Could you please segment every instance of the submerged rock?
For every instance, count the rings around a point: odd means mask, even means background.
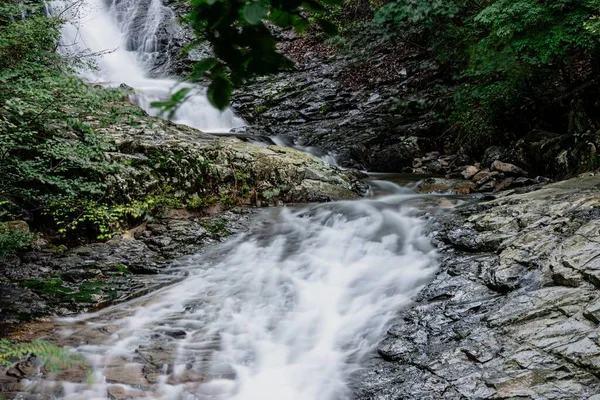
[[[588,399],[600,393],[600,311],[600,196],[600,177],[590,176],[552,184],[527,193],[506,195],[489,202],[467,205],[438,218],[436,237],[443,255],[441,268],[435,279],[423,289],[414,305],[402,312],[379,347],[379,357],[373,357],[356,379],[356,399],[488,399],[511,398],[534,399]]]

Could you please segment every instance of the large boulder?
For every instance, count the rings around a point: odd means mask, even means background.
[[[421,51],[408,45],[399,53],[377,55],[377,60],[358,66],[343,57],[335,56],[336,50],[315,42],[290,34],[282,38],[281,47],[286,54],[296,61],[296,69],[279,75],[255,80],[234,93],[233,106],[259,135],[276,136],[286,136],[300,145],[317,147],[334,153],[342,166],[384,172],[396,172],[410,169],[414,158],[438,149],[438,142],[442,125],[425,104],[429,94],[424,93],[414,94],[413,90],[422,90],[418,83],[435,74],[430,64],[413,56]],[[400,100],[414,97],[418,100]]]
[[[135,124],[113,124],[99,131],[105,138],[116,145],[116,150],[108,155],[126,166],[111,179],[110,191],[123,197],[133,199],[144,197],[147,193],[161,193],[187,204],[193,198],[196,203],[206,201],[206,205],[217,203],[230,206],[241,204],[264,206],[293,202],[297,203],[350,198],[354,196],[350,177],[341,171],[310,155],[287,147],[265,146],[249,143],[233,138],[215,137],[183,125],[178,125],[156,118],[146,116],[138,117]]]
[[[588,131],[580,134],[554,134],[546,132],[534,132],[516,142],[511,153],[510,160],[520,165],[532,174],[548,176],[559,179],[569,177],[587,171],[596,169],[600,164],[598,156],[598,149],[600,145],[600,133]]]

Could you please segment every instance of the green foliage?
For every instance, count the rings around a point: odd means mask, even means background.
[[[123,263],[119,263],[114,266],[114,270],[125,275],[131,274],[131,272],[126,265],[122,264]]]
[[[44,367],[50,371],[55,372],[65,368],[84,367],[88,368],[84,358],[64,348],[59,347],[44,341],[35,341],[28,343],[14,343],[5,339],[0,339],[0,365],[10,366],[13,362],[24,358],[30,355],[35,355],[37,359],[41,361]]]
[[[334,34],[337,28],[323,17],[330,8],[340,4],[342,0],[190,0],[191,11],[185,19],[195,31],[197,39],[190,45],[190,49],[208,40],[212,46],[214,57],[196,63],[190,76],[190,80],[198,80],[206,76],[210,81],[207,94],[210,101],[216,108],[223,109],[229,104],[233,88],[240,85],[247,79],[257,76],[274,73],[291,67],[293,63],[277,51],[276,40],[265,24],[269,23],[282,28],[292,28],[299,32],[304,31],[312,21],[319,25],[325,33]],[[168,108],[175,105],[162,103],[158,105]],[[184,101],[182,96],[178,101]]]
[[[213,222],[203,224],[205,228],[213,239],[219,240],[232,234],[227,228],[226,221],[222,220],[212,221]]]
[[[110,192],[109,178],[120,170],[121,165],[107,157],[107,152],[114,150],[95,130],[100,126],[129,118],[135,123],[135,118],[130,114],[133,108],[126,110],[127,115],[118,107],[124,95],[120,90],[92,87],[71,74],[76,61],[63,59],[55,52],[61,20],[43,16],[40,10],[41,2],[36,5],[18,7],[13,3],[0,4],[0,219],[14,219],[25,215],[32,219],[37,228],[56,229],[59,233],[68,234],[80,229],[89,233],[89,237],[105,239],[122,230],[129,219],[134,219],[153,208],[152,199],[124,204],[117,194]],[[8,244],[2,248],[11,252],[21,247],[26,238],[13,235],[0,238]],[[27,18],[21,18],[21,12],[28,14]]]
[[[80,232],[91,231],[96,233],[96,239],[102,240],[110,238],[121,233],[129,226],[129,222],[134,222],[150,218],[150,216],[170,208],[177,208],[182,207],[181,202],[171,197],[167,190],[166,194],[160,194],[150,195],[143,199],[130,201],[126,203],[109,203],[92,200],[82,199],[67,202],[63,201],[51,204],[49,211],[58,227],[58,233],[66,234],[72,231]]]
[[[12,231],[4,231],[0,228],[0,259],[4,258],[9,255],[28,247],[34,238],[34,235],[28,232]]]
[[[564,128],[570,100],[577,96],[587,95],[591,100],[598,94],[598,85],[593,81],[599,70],[600,33],[599,28],[600,3],[593,0],[562,0],[550,1],[528,0],[493,0],[487,1],[449,0],[394,0],[383,6],[373,20],[390,35],[413,41],[428,49],[439,64],[446,83],[454,93],[444,105],[452,127],[463,134],[490,135],[508,130],[530,130],[535,119],[546,125],[557,124]],[[562,108],[563,119],[557,122],[556,111]],[[580,88],[583,84],[587,94]]]

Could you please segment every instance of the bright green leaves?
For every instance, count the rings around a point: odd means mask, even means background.
[[[292,28],[301,33],[310,23],[309,16],[328,34],[335,34],[335,26],[324,19],[323,14],[330,8],[340,4],[341,0],[191,0],[190,4],[192,8],[186,19],[197,35],[196,46],[207,40],[212,46],[214,57],[196,63],[188,79],[195,81],[207,78],[210,82],[207,95],[212,105],[223,110],[230,102],[233,88],[241,85],[248,79],[258,76],[274,73],[291,68],[293,64],[277,50],[276,41],[265,23],[271,23],[282,28]]]
[[[429,28],[441,19],[450,18],[454,18],[462,7],[462,1],[450,0],[399,0],[386,3],[377,13],[375,17],[375,22],[381,24],[389,23],[396,24],[404,24],[408,23],[415,24],[423,24],[425,28]]]
[[[101,118],[108,118],[107,105],[114,106],[122,102],[123,94],[117,90],[95,88],[66,73],[73,67],[71,63],[56,54],[56,41],[60,32],[60,24],[55,20],[36,13],[22,20],[19,9],[3,3],[0,7],[0,65],[0,219],[18,219],[26,216],[31,219],[34,228],[61,229],[58,223],[50,217],[53,205],[71,203],[77,206],[71,217],[81,216],[82,199],[101,199],[106,203],[114,200],[107,191],[107,181],[121,165],[107,156],[113,145],[106,143],[95,131]],[[0,232],[0,247],[16,249],[25,240]],[[16,12],[13,16],[5,13]]]
[[[16,360],[20,360],[30,354],[35,355],[43,364],[45,368],[52,372],[57,372],[63,369],[78,367],[88,368],[86,361],[81,355],[72,352],[68,349],[56,346],[48,342],[42,341],[35,341],[27,343],[14,343],[5,339],[0,339],[0,365],[9,366]]]
[[[586,22],[591,20],[595,14],[600,13],[600,3],[580,0],[567,0],[550,2],[546,4],[535,0],[497,0],[488,5],[475,17],[475,21],[483,26],[490,34],[484,39],[487,45],[505,49],[510,48],[522,61],[532,64],[548,64],[575,51],[593,51],[598,45],[598,41],[593,32],[586,29]]]
[[[161,114],[165,114],[169,119],[173,118],[178,106],[184,102],[191,90],[192,89],[188,87],[183,87],[185,88],[178,89],[168,100],[154,102],[150,105],[161,110]]]

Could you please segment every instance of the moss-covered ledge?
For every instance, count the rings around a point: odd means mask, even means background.
[[[218,203],[226,207],[237,205],[267,206],[282,203],[297,203],[334,200],[354,197],[349,176],[331,167],[309,155],[293,149],[274,146],[265,147],[245,142],[232,138],[215,137],[192,128],[151,117],[136,117],[136,124],[114,124],[99,131],[107,140],[116,144],[117,151],[109,153],[109,157],[120,160],[124,167],[111,178],[111,190],[115,196],[135,200],[152,193],[165,194],[184,205],[199,208],[211,206]]]

